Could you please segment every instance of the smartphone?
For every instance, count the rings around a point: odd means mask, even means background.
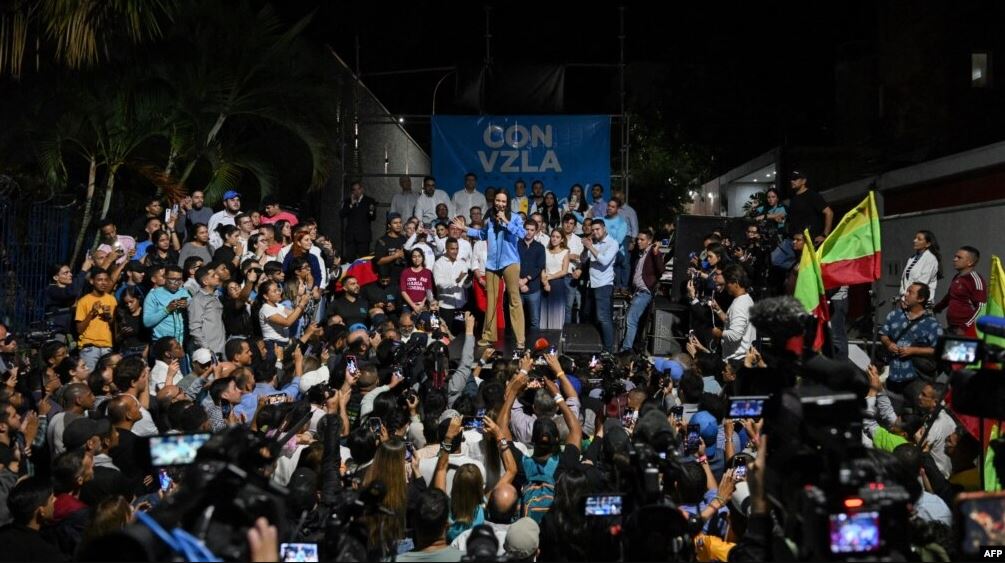
[[[392,373],[392,377],[397,380],[402,380],[404,377],[401,369],[399,368],[395,368]]]
[[[668,239],[662,239],[661,242],[661,246],[665,247],[669,247],[670,243],[670,240]]]
[[[319,562],[318,543],[280,543],[280,561],[287,562]]]
[[[595,354],[594,356],[592,356],[589,364],[589,368],[594,368],[599,364],[599,360]]]
[[[730,398],[730,403],[729,418],[762,418],[764,406],[770,396],[735,396]]]
[[[275,393],[267,396],[266,403],[268,405],[272,405],[285,403],[287,400],[287,395],[284,393]]]
[[[380,418],[376,417],[370,417],[368,420],[369,428],[376,434],[380,434],[382,429],[382,423]]]
[[[835,554],[860,553],[867,553],[879,551],[881,547],[879,512],[871,511],[867,512],[829,514],[830,550]]]
[[[171,210],[169,209],[165,209],[165,214],[164,221],[166,224],[169,220],[170,221],[171,214]]]
[[[406,461],[410,461],[414,455],[414,446],[410,440],[405,440],[405,446],[406,450],[405,459]]]
[[[1000,532],[995,529],[997,524],[1005,520],[1005,492],[987,493],[963,493],[957,496],[955,509],[958,516],[955,521],[960,523],[961,551],[968,555],[981,555],[983,546],[1000,544]]]
[[[349,355],[351,356],[346,356],[346,366],[348,372],[354,375],[358,373],[358,368],[355,356]]]
[[[433,330],[438,329],[440,326],[439,318],[433,315],[430,319],[430,325]]]
[[[148,450],[152,467],[159,467],[188,465],[194,462],[199,448],[207,442],[211,436],[210,432],[209,433],[157,435],[148,437]]]
[[[590,495],[586,497],[585,508],[585,516],[619,516],[622,514],[623,502],[623,497],[620,495]]]
[[[746,479],[747,471],[747,464],[739,465],[734,468],[733,477],[734,481],[741,481]]]
[[[159,482],[161,491],[165,492],[169,490],[172,484],[172,480],[165,469],[160,469],[158,473]]]
[[[696,424],[688,424],[685,442],[685,455],[692,455],[698,452],[700,445],[700,426]]]
[[[484,430],[484,425],[485,409],[478,409],[475,416],[469,417],[463,417],[462,422],[465,429]]]
[[[549,348],[548,354],[551,355],[556,355],[557,353],[557,348],[554,346],[553,346]]]
[[[675,421],[683,421],[683,405],[678,405],[670,408],[670,413]]]

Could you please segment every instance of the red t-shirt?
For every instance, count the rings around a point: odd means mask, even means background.
[[[432,272],[428,269],[424,268],[417,273],[410,268],[406,268],[401,274],[400,283],[400,289],[408,295],[414,303],[418,303],[425,299],[427,294],[427,290],[432,290],[434,287]]]

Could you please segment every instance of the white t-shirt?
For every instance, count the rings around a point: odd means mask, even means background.
[[[259,313],[259,320],[261,327],[264,340],[275,340],[283,342],[288,342],[289,338],[289,328],[276,325],[268,321],[269,318],[277,314],[285,318],[292,312],[280,304],[274,305],[264,303]]]
[[[571,235],[567,235],[567,244],[570,254],[570,259],[569,272],[570,274],[577,269],[578,262],[581,258],[584,248],[581,237],[576,234]]]

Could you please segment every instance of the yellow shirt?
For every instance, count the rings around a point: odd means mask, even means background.
[[[79,336],[78,344],[82,347],[86,345],[108,348],[113,347],[113,337],[110,319],[113,317],[109,316],[109,321],[104,320],[100,315],[91,319],[86,328]],[[95,303],[100,303],[104,306],[109,307],[109,315],[114,315],[117,303],[113,295],[107,294],[97,298],[93,293],[89,293],[78,300],[76,308],[75,321],[83,321],[88,315]]]
[[[724,562],[728,560],[729,553],[736,544],[727,542],[716,536],[704,534],[700,534],[694,540],[696,551],[696,560],[700,562],[706,562],[719,561]]]

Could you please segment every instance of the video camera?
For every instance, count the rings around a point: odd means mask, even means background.
[[[1005,418],[1005,385],[1002,381],[1002,372],[1005,365],[1005,348],[981,340],[947,334],[940,339],[936,349],[936,358],[941,368],[951,372],[951,386],[953,394],[953,407],[957,412],[973,416],[995,419]],[[1005,317],[981,316],[977,321],[977,328],[987,336],[1005,337]]]

